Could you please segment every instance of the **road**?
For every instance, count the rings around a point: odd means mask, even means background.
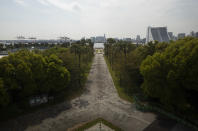
[[[157,115],[148,112],[146,113],[136,110],[135,105],[121,99],[118,95],[109,72],[103,56],[102,54],[96,54],[88,78],[87,82],[85,86],[85,91],[79,98],[73,99],[68,105],[68,102],[64,102],[45,109],[43,109],[34,113],[19,117],[19,118],[9,121],[0,125],[0,130],[7,131],[7,130],[12,131],[12,130],[19,131],[25,130],[28,131],[64,131],[80,123],[86,122],[101,117],[126,131],[159,130],[169,131],[167,130],[175,131],[185,129],[180,125],[165,119],[161,120]],[[167,124],[161,124],[162,122]]]

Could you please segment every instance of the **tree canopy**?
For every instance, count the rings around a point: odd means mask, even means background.
[[[159,106],[159,107],[183,117],[188,118],[191,122],[197,120],[198,116],[197,115],[198,105],[196,100],[198,99],[198,39],[196,38],[187,37],[176,41],[172,41],[169,43],[150,42],[145,45],[136,45],[128,43],[124,43],[120,41],[116,43],[107,43],[105,46],[105,55],[110,64],[113,71],[116,75],[116,80],[118,80],[120,87],[124,89],[126,95],[131,96],[140,96],[139,99],[145,100],[150,103]]]
[[[159,98],[160,102],[170,107],[171,108],[183,109],[184,110],[189,108],[189,102],[191,103],[194,101],[190,101],[189,97],[192,97],[187,93],[191,92],[198,93],[198,61],[197,63],[198,55],[198,41],[197,39],[189,38],[185,38],[187,39],[182,39],[173,43],[168,46],[164,52],[160,53],[156,53],[152,56],[147,57],[142,63],[141,66],[141,72],[144,78],[143,88],[145,93],[150,97]],[[190,106],[194,106],[196,105],[192,105]]]
[[[24,105],[24,103],[28,104],[30,98],[37,96],[44,95],[58,97],[66,97],[70,95],[72,91],[81,89],[86,79],[87,73],[89,69],[88,63],[89,65],[92,61],[93,55],[93,44],[91,43],[85,44],[86,41],[80,41],[80,44],[75,44],[69,48],[64,48],[56,47],[42,51],[36,50],[31,51],[26,49],[21,50],[14,53],[10,53],[7,57],[3,57],[0,61],[0,109],[7,106],[12,105]],[[73,52],[73,49],[78,50],[75,52]]]

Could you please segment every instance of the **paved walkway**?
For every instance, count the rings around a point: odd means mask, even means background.
[[[171,130],[168,128],[161,127],[159,123],[155,114],[151,113],[144,113],[136,110],[135,105],[121,99],[119,97],[114,86],[113,82],[102,54],[96,54],[93,63],[90,73],[88,77],[88,80],[85,86],[86,90],[79,98],[72,100],[70,104],[66,102],[50,107],[46,109],[43,109],[34,113],[23,116],[16,119],[0,125],[0,130],[6,131],[8,130],[23,131],[21,130],[34,131],[64,131],[69,128],[77,124],[88,121],[93,120],[99,117],[103,118],[126,131],[141,131],[145,129],[153,129],[158,121],[157,126],[158,125],[156,129],[161,129],[162,128],[166,130]],[[177,130],[177,127],[175,127],[175,124],[172,124],[171,129]]]

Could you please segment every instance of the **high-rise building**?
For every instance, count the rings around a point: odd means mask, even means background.
[[[181,39],[185,37],[187,35],[184,33],[179,33],[178,35],[178,39]]]
[[[168,32],[169,39],[172,40],[174,39],[173,32]]]
[[[146,38],[143,38],[142,40],[142,44],[145,44],[146,42]]]
[[[140,43],[141,41],[140,35],[137,35],[136,39],[136,43]]]
[[[90,38],[92,43],[95,43],[95,37],[92,37]]]
[[[196,32],[195,35],[196,38],[198,38],[198,32]]]
[[[169,38],[167,30],[167,27],[148,27],[147,32],[146,43],[150,42],[151,41],[165,42],[169,42],[170,39]]]
[[[191,37],[195,37],[195,35],[196,35],[194,31],[191,31],[190,34]]]
[[[106,42],[106,38],[103,36],[97,36],[95,39],[95,43],[105,43]]]

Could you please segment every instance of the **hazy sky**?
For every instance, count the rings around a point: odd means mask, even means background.
[[[56,38],[59,36],[67,36],[76,39],[78,39],[84,36],[87,37],[106,34],[107,37],[117,37],[121,38],[126,37],[130,37],[134,38],[138,34],[145,38],[146,32],[146,28],[149,26],[167,26],[169,31],[176,33],[181,32],[189,33],[191,30],[198,31],[198,0],[0,0],[0,39],[15,39],[17,35],[23,35],[27,37],[32,36],[40,38]]]

